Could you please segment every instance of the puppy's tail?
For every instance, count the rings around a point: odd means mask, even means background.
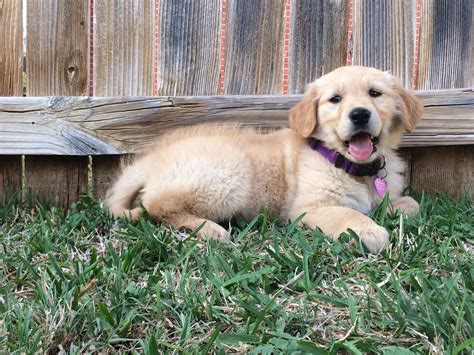
[[[145,179],[143,172],[135,166],[128,166],[123,172],[121,176],[107,193],[105,201],[106,206],[110,213],[115,217],[127,217],[134,221],[137,219],[141,211],[140,207],[133,208],[134,203],[141,191],[144,187]]]

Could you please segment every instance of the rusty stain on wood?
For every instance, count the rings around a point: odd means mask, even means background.
[[[291,1],[290,21],[291,25],[289,43],[289,93],[303,93],[307,83],[337,68],[346,64],[347,50],[347,36],[349,13],[349,0],[338,1],[324,0],[319,1],[303,0]]]
[[[389,71],[395,76],[399,77],[406,88],[411,88],[413,79],[413,54],[415,32],[414,21],[416,10],[416,0],[354,0],[353,5],[353,65],[371,66],[385,71]]]
[[[208,95],[217,94],[219,90],[221,33],[221,14],[222,0],[181,1],[173,0],[159,0],[159,9],[158,72],[158,95]]]
[[[259,94],[282,93],[283,73],[284,27],[284,18],[285,0],[263,0],[259,1],[249,0],[228,0],[226,44],[225,48],[226,56],[225,70],[224,93],[228,95]]]
[[[287,126],[287,111],[300,100],[301,95],[260,95],[254,96],[153,97],[93,98],[87,97],[0,98],[0,154],[55,154],[78,155],[114,154],[135,152],[155,140],[158,135],[178,127],[201,123],[237,123],[269,130]],[[436,92],[416,92],[425,105],[424,118],[413,134],[404,137],[404,146],[454,145],[474,143],[474,92],[470,89]]]

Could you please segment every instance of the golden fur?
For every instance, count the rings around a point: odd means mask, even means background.
[[[388,190],[393,206],[409,214],[417,213],[418,205],[411,197],[402,197],[404,164],[394,152],[404,131],[411,132],[420,120],[422,109],[420,102],[401,87],[397,80],[387,73],[371,68],[351,66],[339,68],[310,84],[303,98],[290,112],[290,127],[270,134],[259,134],[252,130],[235,127],[196,126],[178,130],[163,137],[146,153],[127,166],[108,194],[106,203],[113,216],[128,216],[134,221],[141,212],[140,203],[152,219],[179,228],[194,229],[203,225],[198,235],[224,241],[230,241],[230,233],[216,222],[227,220],[237,215],[250,220],[264,207],[285,223],[305,214],[301,222],[309,228],[317,227],[334,239],[349,228],[355,231],[370,251],[376,253],[388,245],[388,232],[365,215],[382,201],[374,188],[374,177],[354,177],[335,167],[308,146],[306,138],[312,136],[323,141],[329,148],[336,149],[349,159],[354,160],[344,143],[351,138],[352,125],[348,115],[356,107],[363,107],[371,112],[370,134],[379,138],[376,151],[362,163],[367,163],[383,155],[386,160]],[[336,93],[342,98],[338,104],[329,101]],[[371,88],[383,94],[377,98],[369,95]]]

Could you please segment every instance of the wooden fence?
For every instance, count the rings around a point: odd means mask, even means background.
[[[207,121],[220,122],[234,121],[270,128],[286,126],[287,109],[298,100],[307,82],[339,66],[348,64],[374,66],[399,76],[406,88],[415,89],[426,106],[423,122],[413,135],[405,137],[402,153],[409,161],[408,180],[415,188],[430,191],[444,190],[457,195],[465,188],[474,189],[474,78],[474,42],[473,1],[466,0],[50,0],[0,0],[0,179],[0,202],[4,197],[7,186],[32,192],[59,205],[67,206],[91,186],[96,197],[101,198],[109,184],[121,155],[133,152],[149,142],[159,133],[178,126]]]

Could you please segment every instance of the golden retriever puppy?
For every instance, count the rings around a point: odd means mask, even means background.
[[[230,241],[229,232],[217,223],[237,215],[247,219],[253,218],[262,208],[266,208],[284,223],[304,215],[300,223],[310,228],[319,227],[325,234],[335,239],[349,228],[356,232],[370,251],[376,254],[389,244],[388,231],[370,219],[367,214],[380,203],[384,194],[389,193],[393,207],[409,214],[415,214],[420,206],[411,197],[402,197],[404,164],[394,152],[404,131],[411,132],[420,120],[422,112],[422,104],[401,86],[397,80],[386,72],[366,67],[350,66],[339,68],[325,75],[309,85],[302,99],[289,113],[290,128],[267,134],[259,134],[252,130],[233,127],[196,126],[178,130],[163,137],[146,153],[127,166],[108,194],[106,205],[114,216],[128,216],[135,221],[143,205],[151,219],[178,228],[195,229],[202,225],[198,235],[222,241]]]

